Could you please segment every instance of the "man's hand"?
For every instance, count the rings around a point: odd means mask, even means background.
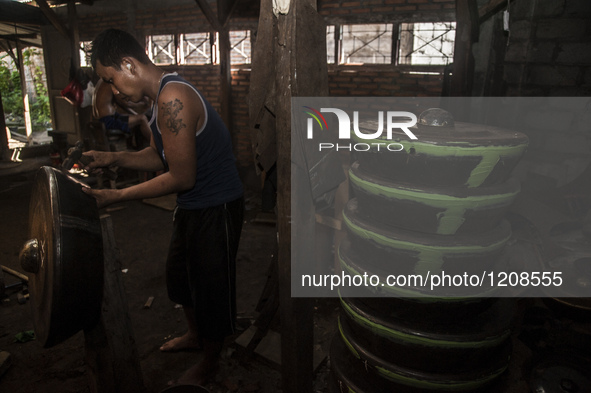
[[[89,187],[83,187],[82,191],[87,194],[93,196],[96,200],[98,208],[105,207],[114,203],[118,202],[120,198],[120,190],[116,189],[103,189],[99,190],[93,189]]]
[[[83,153],[83,158],[80,160],[87,163],[84,168],[86,170],[93,170],[99,168],[104,168],[115,165],[116,158],[114,152],[95,151],[91,150]]]

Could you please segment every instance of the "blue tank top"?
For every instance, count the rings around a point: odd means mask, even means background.
[[[161,81],[158,96],[166,84],[173,83],[182,83],[192,88],[201,101],[205,108],[206,118],[203,126],[196,133],[195,139],[197,162],[196,182],[192,189],[180,192],[177,196],[177,205],[184,209],[200,209],[215,206],[235,200],[243,195],[242,184],[238,174],[233,153],[230,134],[217,112],[191,84],[175,73],[164,75]],[[152,116],[149,123],[158,152],[167,171],[168,167],[162,141],[162,136],[156,120],[158,115],[157,96]]]

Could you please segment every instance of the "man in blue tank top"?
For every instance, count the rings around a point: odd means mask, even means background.
[[[214,109],[192,85],[176,74],[167,74],[150,61],[141,45],[130,34],[110,28],[98,35],[93,42],[91,59],[93,67],[100,78],[112,88],[114,93],[124,100],[137,103],[147,97],[154,101],[153,114],[149,122],[152,133],[150,146],[138,152],[104,152],[92,151],[85,153],[93,159],[87,169],[115,166],[151,172],[164,171],[161,175],[128,188],[98,190],[86,188],[85,192],[95,197],[100,208],[121,201],[150,198],[177,193],[177,207],[174,214],[173,232],[166,267],[167,286],[170,300],[183,306],[188,323],[187,333],[164,344],[160,349],[166,352],[203,348],[204,359],[184,373],[177,383],[203,384],[215,375],[224,338],[234,332],[236,305],[235,283],[236,279],[235,261],[241,230],[244,204],[242,185],[235,164],[229,132]]]

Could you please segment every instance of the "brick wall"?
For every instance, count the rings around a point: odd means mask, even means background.
[[[250,69],[236,69],[232,71],[232,122],[231,127],[233,131],[234,150],[236,154],[237,161],[240,166],[252,165],[252,158],[248,112],[248,104],[247,100],[249,84]],[[176,72],[181,76],[196,86],[217,111],[220,112],[221,104],[219,75],[220,67],[213,65],[201,65],[197,66],[184,66],[180,67],[172,66],[161,67],[168,72]]]
[[[509,44],[505,58],[505,80],[508,86],[507,96],[588,96],[591,92],[591,30],[588,25],[591,18],[591,2],[587,0],[538,0],[534,2],[515,2],[511,9]]]
[[[520,167],[528,176],[525,185],[537,191],[540,195],[572,182],[585,171],[591,160],[591,136],[588,125],[591,118],[588,107],[588,98],[591,94],[591,30],[589,22],[591,18],[591,2],[587,0],[535,0],[537,1],[515,2],[510,9],[510,32],[504,67],[504,79],[507,84],[507,96],[531,97],[519,109],[520,130],[529,136],[530,142],[528,151]],[[578,181],[589,184],[587,177]]]
[[[454,20],[453,16],[455,11],[455,0],[320,0],[318,3],[318,10],[321,15],[332,21],[340,19],[344,21],[349,21],[356,20],[360,23],[369,22],[396,22],[400,21],[413,22],[419,19],[423,21]]]
[[[329,92],[331,96],[441,96],[443,78],[441,74],[413,73],[407,71],[397,70],[393,67],[389,66],[334,66],[329,68]]]
[[[107,28],[122,28],[134,33],[140,40],[147,35],[184,33],[210,31],[210,25],[196,4],[186,5],[172,5],[168,2],[166,7],[154,9],[140,8],[132,12],[110,12],[106,14],[91,11],[80,15],[79,25],[81,41],[92,40],[98,33]],[[441,75],[414,74],[400,70],[390,65],[378,66],[331,66],[329,70],[329,83],[330,95],[337,96],[436,96],[440,95],[442,87]],[[324,16],[328,23],[372,23],[454,20],[455,0],[320,0],[318,4],[319,13]],[[246,69],[232,70],[232,121],[233,137],[239,165],[246,166],[252,165],[252,158],[248,112],[248,93],[250,70]],[[168,71],[175,71],[197,86],[216,109],[220,110],[219,81],[219,66],[168,66],[162,67]],[[239,3],[230,22],[232,29],[256,29],[258,22],[258,9],[244,6]]]

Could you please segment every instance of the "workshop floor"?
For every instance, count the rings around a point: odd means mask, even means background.
[[[186,327],[181,307],[177,308],[167,297],[164,276],[164,263],[171,231],[172,211],[135,201],[113,206],[104,212],[111,215],[116,239],[121,255],[125,288],[147,393],[158,392],[167,387],[167,382],[178,377],[188,368],[200,359],[200,353],[161,353],[158,348],[168,339],[184,333]],[[250,191],[247,195],[246,213],[238,259],[238,333],[228,340],[224,351],[221,370],[216,380],[206,387],[212,392],[281,392],[281,377],[277,366],[261,357],[246,359],[242,356],[241,348],[233,341],[251,325],[257,315],[255,308],[264,285],[276,236],[274,225],[266,220],[257,220],[260,210],[260,197]],[[4,374],[0,373],[0,392],[13,393],[80,393],[89,391],[84,362],[84,335],[80,333],[53,348],[44,349],[35,341],[17,342],[15,338],[19,333],[34,330],[29,304],[19,305],[16,291],[0,303],[0,351],[10,352],[12,364]],[[28,204],[36,162],[26,161],[19,170],[0,168],[0,264],[21,271],[18,261],[18,253],[27,236]],[[329,300],[317,305],[316,344],[319,349],[327,350],[334,326],[335,302]],[[327,369],[324,364],[316,375],[315,391],[325,391]],[[5,283],[10,284],[18,280],[4,273]],[[143,308],[149,297],[154,297],[151,308]]]
[[[140,201],[119,204],[103,212],[111,214],[116,240],[120,251],[128,305],[140,359],[146,393],[156,393],[167,387],[167,382],[180,376],[182,372],[201,359],[199,353],[161,353],[158,349],[167,339],[185,333],[183,312],[167,299],[164,279],[164,263],[171,230],[172,212]],[[532,377],[533,371],[555,370],[545,366],[546,362],[557,365],[558,372],[547,376],[550,384],[576,375],[582,392],[591,389],[590,377],[577,374],[578,367],[587,370],[591,355],[591,318],[589,313],[579,314],[573,319],[572,312],[555,311],[556,303],[539,299],[520,299],[513,334],[513,349],[509,368],[492,390],[496,393],[524,393],[536,390]],[[242,347],[235,343],[256,318],[255,308],[266,280],[276,237],[274,225],[260,211],[260,194],[248,191],[245,218],[238,258],[238,333],[228,340],[224,350],[221,370],[215,381],[206,385],[211,393],[242,392],[281,393],[281,376],[276,364],[260,356],[244,358]],[[16,291],[0,302],[0,350],[10,353],[12,363],[5,371],[0,361],[0,393],[89,393],[84,360],[84,335],[80,333],[51,349],[43,349],[36,341],[17,342],[16,337],[34,328],[28,304],[20,305]],[[26,160],[19,164],[0,166],[0,264],[21,271],[18,256],[21,246],[27,239],[28,204],[35,168],[48,163],[42,160]],[[315,300],[315,352],[326,354],[335,329],[338,299]],[[315,374],[314,393],[328,392],[328,362],[324,361]],[[17,281],[12,276],[4,274],[7,285]],[[271,344],[266,348],[277,355],[278,346]],[[150,308],[143,308],[149,297],[155,297]],[[577,359],[574,369],[568,365]]]

